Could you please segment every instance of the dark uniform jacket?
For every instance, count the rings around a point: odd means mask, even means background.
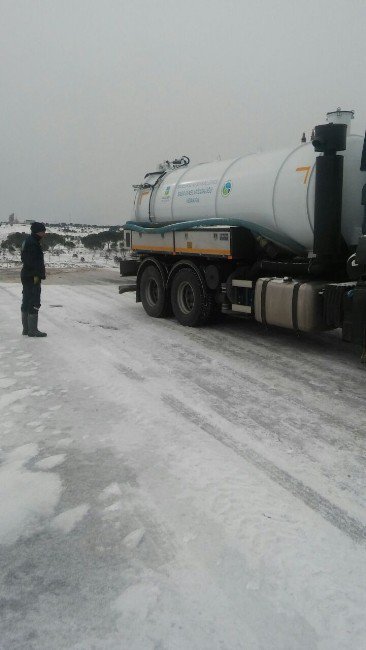
[[[21,258],[23,265],[21,272],[21,281],[24,283],[33,282],[35,275],[41,279],[45,279],[45,273],[44,256],[42,248],[40,244],[40,240],[35,234],[31,234],[23,241],[21,252]]]

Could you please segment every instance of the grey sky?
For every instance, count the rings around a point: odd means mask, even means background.
[[[352,131],[362,133],[366,126],[365,42],[366,0],[195,0],[0,0],[0,78],[1,86],[0,221],[14,211],[18,217],[93,223],[123,223],[130,215],[133,199],[132,183],[136,183],[160,161],[185,154],[194,162],[233,157],[247,152],[298,144],[303,129],[309,133],[313,125],[324,121],[325,112],[339,107],[357,110]]]

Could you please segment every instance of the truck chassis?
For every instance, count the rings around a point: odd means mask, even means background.
[[[294,257],[242,227],[226,226],[184,228],[184,223],[170,228],[142,228],[133,224],[125,226],[125,248],[132,255],[132,259],[121,261],[121,273],[122,277],[137,276],[134,284],[121,285],[120,292],[136,290],[136,302],[141,302],[148,316],[159,318],[174,316],[182,325],[194,327],[203,325],[213,319],[220,312],[254,319],[266,325],[275,325],[298,331],[310,332],[342,328],[343,338],[362,346],[362,360],[366,361],[366,238],[362,237],[353,261],[352,274],[360,276],[352,280],[342,268],[333,268],[332,273],[311,257]]]

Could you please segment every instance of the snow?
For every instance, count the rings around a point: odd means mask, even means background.
[[[123,540],[124,545],[128,548],[132,548],[131,549],[135,548],[140,544],[143,539],[145,534],[145,530],[143,527],[132,532],[126,536]]]
[[[42,525],[42,520],[52,514],[60,496],[61,490],[61,483],[59,477],[51,474],[39,474],[28,470],[24,465],[39,453],[36,444],[27,444],[20,447],[15,447],[10,453],[6,454],[3,464],[0,468],[0,509],[1,513],[0,544],[13,544],[21,537],[33,536]]]
[[[1,433],[0,478],[0,596],[6,615],[1,637],[4,648],[29,647],[44,649],[79,648],[144,650],[148,649],[213,650],[360,650],[364,648],[366,591],[365,442],[366,426],[365,371],[356,353],[334,334],[298,337],[292,333],[231,319],[199,330],[180,327],[174,320],[149,319],[131,294],[118,296],[118,272],[114,283],[78,284],[65,273],[65,284],[44,283],[39,324],[49,335],[39,340],[21,336],[19,307],[21,288],[17,283],[0,283],[2,309],[6,317],[0,320]]]
[[[47,232],[74,238],[75,248],[68,250],[58,245],[44,253],[46,265],[49,271],[54,269],[89,268],[99,268],[103,267],[116,268],[120,264],[113,259],[122,253],[116,251],[110,250],[91,251],[83,246],[83,237],[90,234],[96,234],[108,229],[95,226],[67,226],[67,228],[48,225]],[[2,269],[21,267],[20,256],[19,250],[16,250],[12,253],[0,250],[0,273]],[[9,234],[18,232],[24,233],[24,237],[30,234],[30,224],[15,224],[12,226],[7,223],[0,223],[0,243],[6,239]]]
[[[106,487],[101,494],[99,498],[102,500],[107,499],[110,497],[120,496],[121,494],[121,490],[118,484],[116,483],[112,483]]]
[[[78,506],[65,511],[61,513],[52,520],[51,525],[52,528],[60,530],[64,533],[70,533],[89,511],[89,504],[82,504]]]
[[[58,454],[43,459],[34,464],[37,469],[44,470],[48,470],[52,469],[62,463],[65,459],[66,455],[64,454]]]
[[[13,385],[16,384],[16,379],[2,378],[0,378],[0,388],[8,388]]]
[[[1,410],[8,406],[24,399],[28,395],[32,393],[31,389],[25,388],[21,389],[12,391],[7,394],[0,395],[0,408]],[[9,386],[13,385],[17,382],[13,379],[9,379]],[[5,381],[3,388],[7,387]]]

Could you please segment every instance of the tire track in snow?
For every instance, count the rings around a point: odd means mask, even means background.
[[[233,323],[221,323],[221,326],[212,326],[199,330],[183,328],[174,321],[150,319],[150,326],[156,335],[160,335],[162,330],[167,330],[174,332],[182,341],[191,342],[202,345],[208,350],[220,351],[224,355],[234,356],[236,360],[241,357],[252,364],[262,363],[264,367],[278,373],[282,376],[290,376],[292,381],[304,386],[313,393],[319,393],[319,388],[316,383],[316,377],[318,373],[327,375],[327,384],[321,386],[321,393],[334,400],[334,382],[339,375],[342,384],[343,394],[337,393],[337,403],[343,402],[348,408],[351,403],[355,410],[362,408],[364,404],[364,398],[362,390],[357,395],[357,382],[354,375],[359,375],[360,380],[364,379],[364,369],[357,365],[356,357],[351,359],[352,363],[345,365],[345,355],[341,352],[334,357],[334,342],[330,339],[328,344],[330,349],[324,349],[325,344],[312,339],[293,342],[293,338],[286,337],[284,332],[273,332],[268,340],[260,333],[248,328],[239,330],[233,327]],[[121,296],[110,295],[105,287],[99,286],[100,293],[114,301],[117,306]],[[131,314],[126,310],[123,315],[132,318],[132,323],[137,327],[145,324],[136,322],[136,313]],[[330,373],[329,360],[339,368],[339,372]],[[110,314],[109,318],[114,322],[115,314]],[[296,342],[296,354],[294,355],[294,346]],[[118,312],[118,321],[122,315]],[[319,345],[322,353],[319,357]],[[142,309],[141,316],[145,313]],[[362,381],[358,385],[362,387]]]
[[[284,423],[279,417],[277,411],[281,411],[287,415],[287,420],[297,421],[301,417],[306,424],[306,436],[299,426],[295,427],[299,437],[301,433],[301,440],[305,441],[309,436],[313,436],[314,441],[320,441],[334,448],[339,448],[352,453],[356,451],[363,455],[364,447],[357,439],[357,435],[361,427],[319,409],[304,402],[290,394],[280,389],[267,389],[265,384],[248,375],[231,372],[232,377],[239,379],[240,383],[232,385],[225,397],[225,401],[221,400],[220,405],[220,410],[227,409],[226,417],[236,425],[240,425],[243,419],[249,418],[255,422],[265,431],[271,431],[280,436]],[[204,375],[194,378],[195,385],[217,400],[225,394],[225,378],[216,377],[214,382]],[[191,373],[181,370],[181,375],[188,381],[192,381]],[[296,436],[291,437],[291,442],[296,443]],[[345,438],[345,432],[352,436]],[[262,417],[261,413],[266,413],[266,418]]]
[[[337,395],[337,401],[342,401],[348,408],[351,403],[356,409],[364,406],[364,396],[361,388],[364,384],[360,381],[360,395],[356,394],[357,386],[355,379],[356,372],[364,380],[364,369],[354,366],[352,375],[348,377],[348,384],[346,387],[346,376],[342,368],[342,374],[335,373],[335,368],[339,363],[334,363],[333,367],[317,368],[310,347],[308,355],[304,355],[294,346],[276,350],[275,340],[272,347],[266,347],[261,338],[255,341],[249,339],[242,339],[238,342],[234,340],[231,331],[226,337],[216,331],[210,331],[210,338],[195,331],[190,331],[187,336],[197,343],[210,350],[220,351],[223,355],[230,355],[238,361],[242,358],[256,364],[261,364],[262,369],[273,371],[284,377],[289,377],[292,381],[296,381],[299,386],[304,385],[309,391],[318,392],[320,388],[313,382],[316,377],[313,370],[327,377],[327,384],[321,386],[322,394],[327,395],[330,399],[334,399],[334,381],[339,375],[345,392],[341,395]]]
[[[362,454],[364,447],[356,440],[362,426],[357,412],[352,419],[353,412],[347,411],[347,419],[314,405],[311,395],[300,399],[289,390],[282,387],[272,386],[256,376],[253,369],[238,371],[226,362],[220,362],[220,371],[225,371],[226,375],[215,377],[216,390],[210,385],[210,381],[202,374],[194,375],[197,359],[200,359],[200,353],[196,349],[193,354],[188,348],[180,345],[181,355],[185,365],[177,363],[176,372],[187,380],[192,381],[206,392],[216,397],[223,395],[225,385],[230,385],[230,394],[225,397],[225,401],[230,403],[232,408],[243,415],[248,416],[247,406],[242,404],[235,394],[238,391],[256,405],[260,402],[262,407],[268,407],[268,399],[282,407],[284,411],[288,411],[290,407],[302,413],[304,418],[310,414],[317,418],[321,418],[329,431],[329,435],[317,431],[317,438],[332,446],[341,445],[343,449],[354,450],[359,448]],[[352,434],[352,441],[344,438],[344,431]],[[212,362],[212,356],[205,359],[201,356],[201,361]],[[271,424],[272,431],[276,426],[275,418]],[[229,380],[236,380],[231,385]],[[254,398],[253,386],[256,390]],[[154,349],[159,349],[157,344]]]
[[[366,543],[366,526],[355,518],[350,516],[342,509],[332,503],[316,491],[277,466],[271,461],[262,456],[245,443],[234,440],[222,430],[214,425],[199,413],[189,408],[183,403],[172,395],[164,395],[162,399],[164,403],[211,436],[263,472],[273,481],[299,499],[314,511],[357,543]]]
[[[364,473],[362,462],[364,448],[353,435],[348,439],[344,434],[349,428],[341,429],[342,421],[333,420],[324,412],[310,411],[309,405],[298,403],[302,413],[301,420],[296,417],[296,412],[286,402],[286,396],[274,389],[270,391],[272,395],[271,407],[268,406],[268,389],[265,393],[266,385],[252,377],[238,375],[242,381],[237,387],[230,386],[229,377],[224,374],[221,376],[215,375],[215,381],[204,373],[194,373],[194,368],[182,369],[179,357],[176,369],[182,382],[197,395],[213,412],[235,426],[241,428],[245,420],[246,426],[246,434],[255,439],[262,446],[268,442],[285,452],[283,444],[289,445],[296,455],[296,459],[307,457],[318,476],[324,476],[344,496],[343,490],[346,485],[349,497],[359,508],[364,508],[363,491],[359,489],[359,483],[350,479],[351,475],[362,480]],[[285,421],[279,426],[278,410],[281,406],[288,412]],[[340,477],[337,472],[340,450],[342,454],[342,473]],[[189,358],[187,350],[184,354],[186,365]],[[252,382],[259,390],[251,391]],[[302,428],[303,422],[306,427],[306,436]],[[272,412],[272,407],[277,406],[277,411]],[[308,418],[310,412],[316,418]],[[220,370],[226,367],[220,364]],[[267,413],[265,418],[260,414]],[[345,469],[350,464],[350,470]],[[185,401],[189,403],[189,396]]]

